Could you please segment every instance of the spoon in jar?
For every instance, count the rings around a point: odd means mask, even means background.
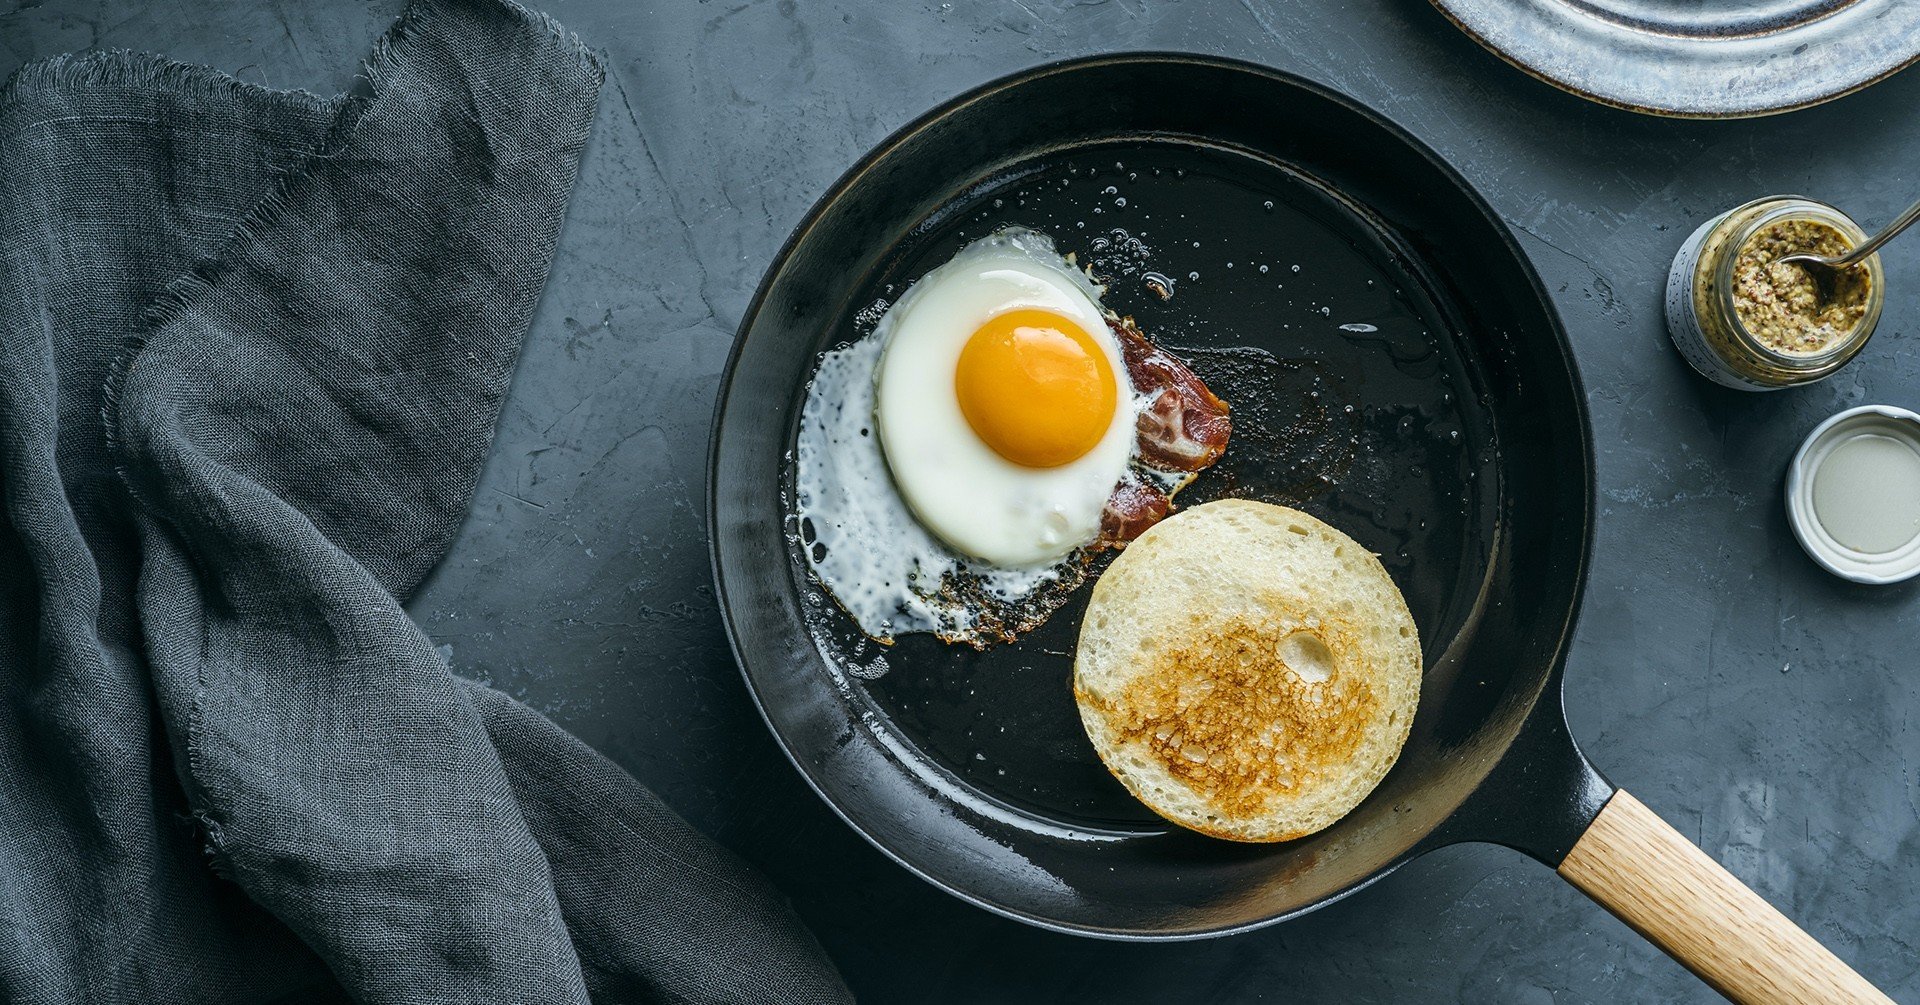
[[[1824,302],[1831,300],[1839,273],[1860,263],[1920,218],[1920,202],[1916,202],[1879,232],[1857,247],[1841,255],[1827,256],[1800,253],[1784,256],[1776,260],[1774,264],[1800,264],[1816,286],[1819,299]]]

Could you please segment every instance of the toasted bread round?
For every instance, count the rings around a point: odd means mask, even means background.
[[[1075,695],[1085,729],[1106,766],[1140,800],[1170,821],[1219,838],[1259,842],[1289,840],[1323,829],[1350,811],[1378,784],[1399,756],[1418,703],[1423,663],[1416,628],[1403,597],[1376,557],[1341,532],[1303,512],[1258,502],[1227,500],[1196,506],[1159,523],[1127,547],[1096,583],[1081,630],[1075,665]]]

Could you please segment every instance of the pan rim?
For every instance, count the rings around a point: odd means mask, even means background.
[[[732,657],[755,708],[783,754],[814,794],[844,823],[881,854],[935,888],[986,911],[1048,931],[1119,942],[1184,942],[1234,935],[1278,924],[1336,903],[1385,878],[1410,861],[1438,848],[1479,838],[1448,833],[1449,827],[1477,798],[1547,700],[1552,714],[1563,717],[1562,687],[1565,660],[1582,605],[1592,548],[1596,492],[1592,428],[1585,387],[1559,310],[1509,226],[1452,164],[1400,123],[1331,86],[1293,72],[1234,57],[1180,50],[1125,50],[1045,62],[995,78],[938,102],[890,133],[843,172],[822,192],[770,260],[741,318],[721,374],[710,428],[705,486],[709,562],[719,613]],[[1155,64],[1196,66],[1247,73],[1299,88],[1369,120],[1439,171],[1496,230],[1501,248],[1513,257],[1546,317],[1553,344],[1566,364],[1580,447],[1582,503],[1572,590],[1550,662],[1516,732],[1456,808],[1405,850],[1374,871],[1320,899],[1254,921],[1171,931],[1145,931],[1065,922],[1007,906],[946,881],[911,862],[876,837],[824,791],[773,718],[747,666],[723,568],[718,485],[722,423],[733,395],[735,375],[749,335],[764,308],[773,279],[807,236],[878,162],[955,109],[1040,78],[1106,66]]]

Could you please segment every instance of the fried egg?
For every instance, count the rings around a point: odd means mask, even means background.
[[[1102,509],[1126,470],[1134,442],[1132,391],[1119,347],[1098,304],[1100,289],[1056,254],[1048,238],[1031,231],[1006,230],[976,241],[915,283],[883,317],[874,335],[885,344],[877,378],[876,422],[886,460],[898,490],[920,522],[958,553],[996,567],[1019,568],[1054,562],[1097,537]]]
[[[881,317],[871,336],[825,353],[807,390],[795,452],[796,529],[814,574],[868,635],[884,641],[905,632],[931,631],[951,641],[978,641],[982,633],[1004,636],[1047,613],[1020,610],[1053,587],[1070,589],[1085,576],[1073,555],[1099,537],[1102,512],[1135,451],[1135,422],[1142,406],[1099,302],[1101,288],[1057,253],[1046,235],[1012,227],[975,241],[914,283]]]

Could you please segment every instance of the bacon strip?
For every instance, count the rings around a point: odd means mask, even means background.
[[[1136,391],[1150,398],[1148,406],[1139,416],[1137,423],[1141,461],[1154,469],[1171,472],[1197,472],[1213,464],[1225,450],[1232,429],[1228,404],[1215,395],[1186,365],[1145,338],[1130,320],[1109,323],[1122,348],[1124,361]]]
[[[1115,488],[1102,513],[1099,543],[1101,547],[1123,547],[1169,514],[1172,505],[1170,496],[1160,488],[1129,472],[1126,478]]]
[[[1155,470],[1170,473],[1195,473],[1213,464],[1225,451],[1231,428],[1228,404],[1213,394],[1189,367],[1148,340],[1128,318],[1110,322],[1135,390],[1150,400],[1138,417],[1136,429],[1140,464]],[[1123,547],[1165,517],[1173,507],[1170,493],[1130,471],[1111,495],[1102,514],[1100,547]]]

